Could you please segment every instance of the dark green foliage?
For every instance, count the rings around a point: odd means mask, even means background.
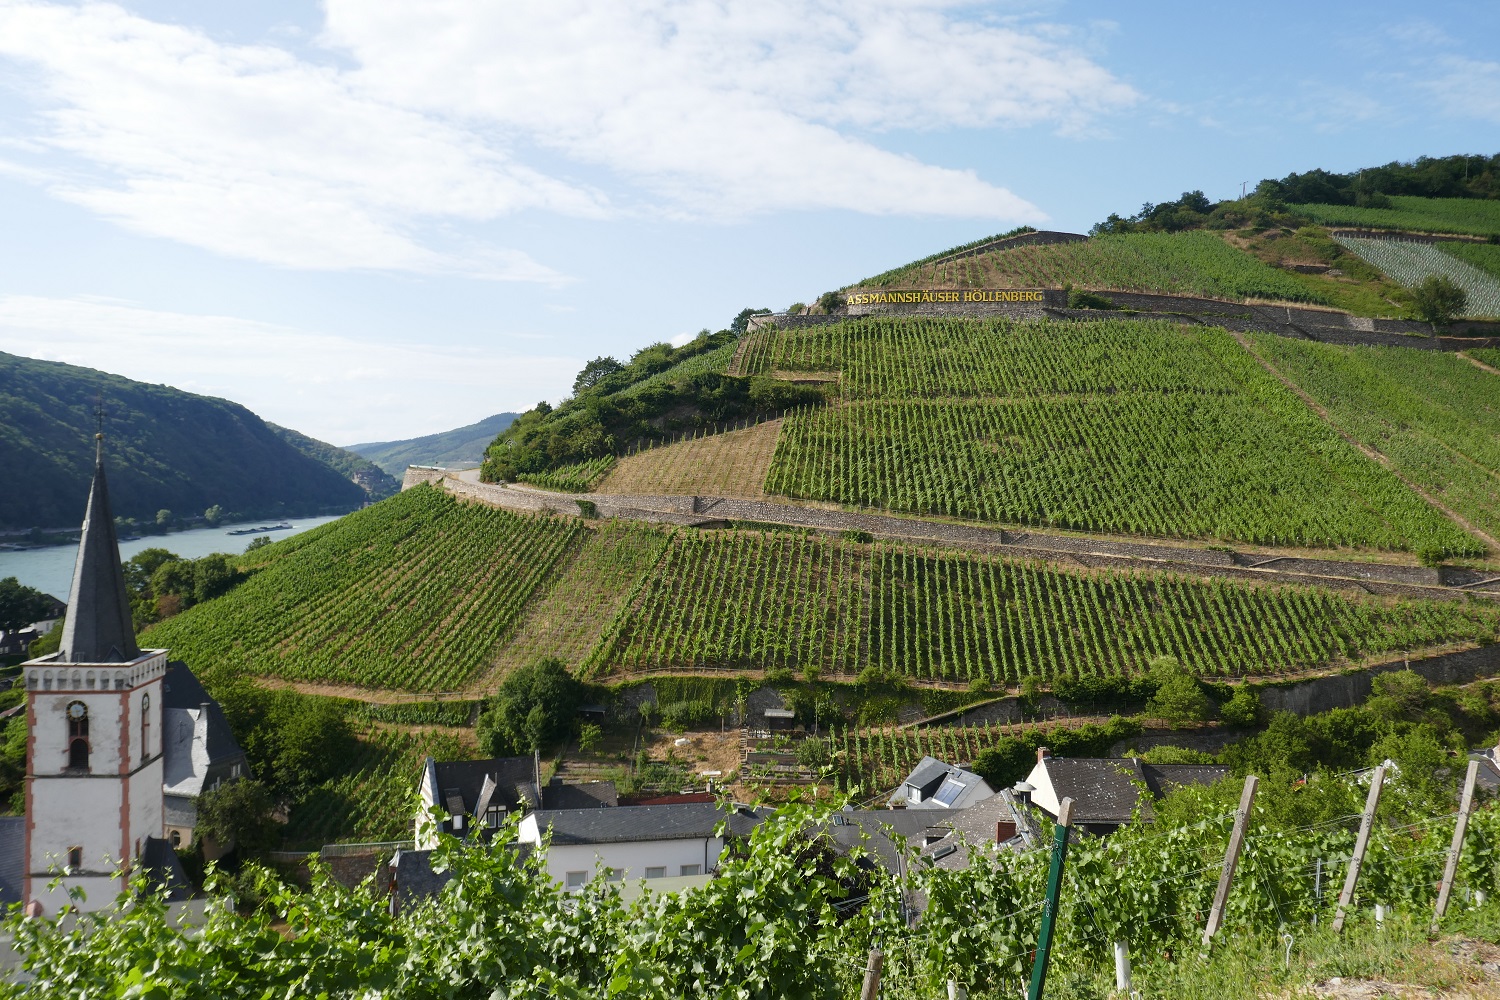
[[[730,334],[736,338],[743,336],[748,328],[748,321],[750,317],[760,315],[769,315],[772,310],[765,308],[746,308],[736,315],[730,325],[729,330]]]
[[[0,578],[0,632],[19,630],[44,618],[52,604],[47,595],[33,588],[22,585],[16,577]]]
[[[624,370],[625,366],[615,358],[606,356],[600,356],[587,363],[576,378],[573,387],[573,392],[575,396],[593,388],[604,378]]]
[[[296,800],[315,785],[343,772],[356,743],[348,718],[348,704],[335,699],[304,696],[291,691],[269,691],[246,681],[216,686],[213,690],[235,735],[248,758],[252,771],[278,799]]]
[[[257,416],[238,404],[68,365],[0,354],[0,459],[9,483],[25,483],[27,488],[0,490],[0,528],[72,528],[81,523],[94,459],[95,408],[101,397],[105,414],[106,460],[114,514],[155,526],[158,510],[201,511],[215,503],[253,518],[352,510],[365,501],[366,492],[339,472],[291,447]]]
[[[392,476],[400,477],[409,465],[465,466],[482,462],[487,446],[520,415],[507,412],[493,415],[473,424],[447,431],[404,440],[355,444],[344,449],[369,459]]]
[[[329,466],[362,488],[370,501],[377,501],[398,492],[401,485],[399,481],[369,459],[354,452],[310,437],[297,431],[268,422],[266,426],[298,451]]]
[[[0,723],[0,810],[18,814],[24,810],[25,800],[23,781],[25,773],[28,737],[27,715],[23,711]],[[0,694],[0,710],[12,708],[24,704],[24,688],[14,687]]]
[[[224,848],[232,848],[240,858],[258,856],[277,845],[280,835],[279,825],[273,815],[275,801],[269,789],[261,781],[248,779],[229,782],[203,792],[196,800],[197,822],[194,833],[195,838],[212,840]]]
[[[1114,310],[1119,308],[1114,302],[1102,295],[1086,291],[1074,290],[1069,293],[1068,300],[1068,307],[1076,309],[1105,310]]]
[[[1186,671],[1175,657],[1163,656],[1152,661],[1148,668],[1157,685],[1157,690],[1145,707],[1145,715],[1175,724],[1206,720],[1212,716],[1213,705],[1196,678]]]
[[[489,447],[481,475],[487,481],[507,481],[621,453],[633,447],[704,426],[776,413],[822,400],[820,389],[766,378],[744,378],[722,374],[735,338],[728,331],[704,332],[680,349],[661,342],[638,350],[627,365],[608,370],[607,359],[596,359],[580,373],[576,396],[555,409],[543,403],[526,412]],[[708,357],[714,364],[705,369],[700,360]]]
[[[503,681],[497,694],[491,698],[478,720],[478,735],[481,748],[493,756],[513,756],[546,749],[564,740],[571,734],[575,718],[584,690],[559,659],[547,658],[513,672]]]
[[[1434,274],[1425,278],[1412,289],[1413,310],[1420,319],[1439,327],[1450,325],[1454,318],[1462,314],[1467,306],[1468,298],[1466,291],[1450,278],[1444,275]]]
[[[1439,158],[1421,157],[1408,163],[1392,162],[1382,166],[1336,174],[1317,169],[1301,174],[1293,173],[1279,180],[1263,180],[1257,190],[1273,194],[1288,203],[1340,204],[1376,208],[1389,207],[1389,196],[1495,199],[1500,197],[1500,154],[1487,156],[1457,155]]]
[[[1066,676],[1058,678],[1052,685],[1052,693],[1076,712],[1093,713],[1101,709],[1138,710],[1156,693],[1156,682],[1149,674],[1137,673],[1127,676],[1086,674],[1079,676]]]
[[[1253,687],[1247,684],[1236,687],[1230,698],[1219,708],[1220,720],[1227,725],[1237,727],[1252,727],[1260,721],[1261,707],[1259,692]]]

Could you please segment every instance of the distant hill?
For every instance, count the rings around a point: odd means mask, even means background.
[[[292,429],[267,422],[267,426],[284,440],[302,453],[329,466],[360,486],[371,501],[377,501],[400,491],[400,482],[369,460],[353,452],[308,436]]]
[[[8,487],[0,492],[0,529],[76,527],[82,520],[92,465],[96,407],[102,402],[112,506],[118,517],[153,520],[162,508],[178,516],[200,515],[212,505],[251,518],[354,510],[367,501],[366,491],[341,472],[295,448],[259,417],[239,404],[84,368],[0,353],[0,464]]]
[[[392,476],[400,478],[408,465],[479,465],[489,444],[520,415],[507,412],[493,415],[475,423],[452,430],[404,440],[347,445],[344,450],[363,456]]]

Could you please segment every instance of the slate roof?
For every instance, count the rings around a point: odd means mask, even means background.
[[[22,901],[23,884],[25,865],[25,830],[26,816],[0,817],[0,904],[8,904]]]
[[[568,784],[555,779],[543,788],[542,803],[546,809],[561,810],[612,807],[619,806],[619,797],[615,784],[611,781],[603,780],[577,784]]]
[[[1144,784],[1154,797],[1159,797],[1174,788],[1188,784],[1207,784],[1226,776],[1230,769],[1220,765],[1148,764],[1137,758],[1108,759],[1051,757],[1043,761],[1058,801],[1070,796],[1074,801],[1072,819],[1077,824],[1122,824],[1130,821],[1140,794],[1137,782]],[[1143,817],[1150,819],[1153,812],[1147,802],[1142,809]]]
[[[123,575],[103,464],[102,443],[96,453],[96,464],[81,534],[59,654],[55,663],[95,663],[128,662],[141,654],[134,635],[129,600]]]
[[[438,893],[452,878],[452,871],[437,873],[432,870],[430,850],[398,850],[390,862],[395,882],[399,906]]]
[[[181,662],[171,661],[163,681],[163,744],[165,760],[163,782],[168,795],[194,796],[227,780],[233,780],[238,765],[240,777],[249,777],[249,770],[245,753],[238,744],[218,703],[210,697],[188,667]]]
[[[147,837],[142,852],[141,863],[153,888],[166,886],[169,900],[176,901],[188,898],[192,891],[192,886],[176,852],[165,838]]]
[[[522,804],[534,791],[524,796],[518,788],[534,786],[535,764],[533,757],[509,757],[482,760],[433,763],[437,804],[452,813],[448,803],[450,793],[455,793],[464,805],[463,815],[471,815],[477,805],[486,776],[496,781],[497,789],[491,801],[491,807],[503,805],[507,810],[513,810]]]
[[[705,838],[712,837],[721,823],[728,819],[728,837],[745,837],[768,814],[743,806],[732,810],[715,803],[684,803],[667,805],[633,806],[599,809],[538,810],[534,814],[538,832],[544,834],[550,829],[554,846]]]
[[[892,873],[897,872],[900,853],[899,839],[904,838],[907,843],[907,858],[914,857],[920,850],[928,830],[940,825],[946,830],[950,814],[890,809],[836,812],[832,815],[823,830],[845,853],[857,846],[861,846],[872,854],[881,867]]]
[[[982,777],[972,772],[925,755],[889,799],[888,804],[893,805],[903,801],[907,808],[924,809],[963,808],[992,795],[993,791]],[[915,799],[909,797],[914,787],[920,797]]]

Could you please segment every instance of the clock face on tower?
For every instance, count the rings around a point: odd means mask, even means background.
[[[86,713],[86,708],[82,703],[74,702],[69,706],[68,711],[69,716],[74,719],[82,719]]]

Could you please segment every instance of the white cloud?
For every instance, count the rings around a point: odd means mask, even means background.
[[[452,246],[441,228],[447,222],[490,221],[527,209],[592,218],[622,213],[724,218],[797,208],[1041,221],[1044,216],[1025,200],[968,170],[935,165],[878,146],[885,131],[1039,126],[1072,133],[1137,100],[1137,94],[1090,59],[1064,28],[997,18],[980,6],[946,0],[763,0],[747,5],[708,0],[487,3],[465,0],[328,1],[321,40],[339,65],[314,64],[275,44],[224,44],[195,29],[153,22],[109,4],[64,5],[0,0],[0,55],[24,68],[24,92],[38,109],[11,157],[41,147],[40,162],[12,163],[10,173],[43,170],[52,192],[139,231],[233,256],[298,268],[446,271],[517,280],[558,281],[558,275],[518,251]],[[614,179],[611,194],[563,176],[571,164]]]
[[[1449,55],[1436,60],[1437,75],[1422,86],[1437,100],[1442,112],[1450,117],[1469,118],[1500,124],[1500,62],[1476,60]]]
[[[0,351],[83,366],[240,402],[266,419],[336,443],[404,438],[461,426],[516,405],[530,406],[539,394],[564,395],[582,364],[580,359],[406,344],[379,344],[232,317],[167,312],[90,298],[64,299],[12,295],[0,297]]]

